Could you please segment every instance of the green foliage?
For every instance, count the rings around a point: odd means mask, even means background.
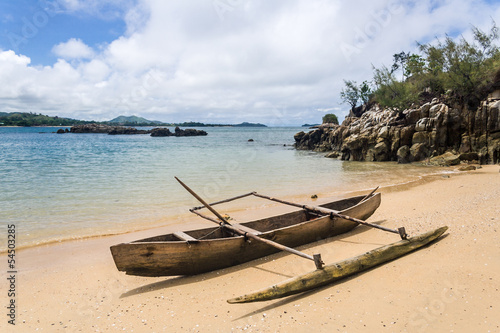
[[[89,123],[90,122],[78,120],[66,118],[61,118],[56,116],[52,117],[40,114],[30,113],[2,113],[0,116],[0,125],[5,126],[71,126],[79,124]]]
[[[410,53],[405,53],[404,51],[393,55],[394,62],[392,66],[391,74],[395,72],[396,70],[401,69],[403,80],[407,77],[407,69],[406,69],[408,61],[410,57]]]
[[[439,41],[434,45],[421,45],[419,49],[427,56],[429,71],[433,76],[437,78],[438,83],[434,89],[450,90],[453,97],[459,101],[473,106],[486,96],[487,91],[493,80],[493,74],[499,64],[500,57],[499,48],[493,42],[498,39],[498,29],[494,23],[489,33],[485,33],[473,26],[473,41],[468,41],[462,36],[457,42],[447,35],[443,42]]]
[[[417,101],[417,96],[414,84],[402,82],[396,80],[391,71],[389,71],[387,67],[384,66],[380,69],[374,68],[374,82],[377,88],[374,93],[374,97],[377,102],[384,106],[397,108],[401,110]]]
[[[371,93],[372,93],[369,85],[367,81],[365,81],[358,87],[356,81],[344,80],[345,87],[340,91],[340,96],[343,102],[350,105],[353,110],[357,105],[358,101],[360,100],[364,103],[368,103]]]
[[[323,124],[328,123],[332,123],[337,125],[339,124],[337,116],[334,114],[325,114],[327,115],[323,116],[322,121]]]
[[[359,97],[361,100],[363,104],[367,104],[369,101],[370,97],[372,93],[371,89],[367,81],[365,80],[360,86],[358,90],[359,90]]]
[[[486,97],[491,88],[496,71],[500,68],[500,49],[495,43],[498,39],[498,29],[494,21],[488,34],[475,27],[472,28],[473,41],[469,41],[462,37],[456,40],[446,35],[443,41],[438,40],[434,43],[419,45],[421,55],[402,52],[394,55],[394,62],[390,70],[384,66],[380,69],[374,68],[374,75],[373,79],[376,89],[373,94],[374,100],[384,107],[408,108],[413,102],[420,102],[424,92],[431,96],[439,96],[447,92],[447,96],[460,103],[467,104],[472,107],[477,106],[480,101]],[[395,78],[394,73],[399,70],[403,73],[401,82]]]
[[[345,87],[341,90],[340,95],[341,98],[343,102],[348,104],[351,105],[351,108],[355,108],[359,99],[359,94],[357,86],[355,81],[344,80]]]

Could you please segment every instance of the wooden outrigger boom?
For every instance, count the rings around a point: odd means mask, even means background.
[[[299,204],[267,196],[263,195],[253,192],[252,194],[256,196],[281,203],[305,209],[314,212],[322,214],[330,215],[333,217],[338,217],[367,226],[378,229],[393,233],[399,234],[402,239],[406,239],[408,235],[406,234],[404,226],[397,229],[392,229],[363,221],[359,219],[344,215],[339,212],[334,210],[316,206],[304,205]],[[372,191],[367,197],[373,193]]]
[[[211,205],[207,203],[198,195],[184,183],[176,177],[174,178],[190,193],[208,209],[215,215],[216,215],[221,222],[213,221],[220,224],[220,226],[225,228],[237,234],[265,243],[278,249],[284,251],[286,251],[304,258],[314,261],[316,268],[320,269],[323,264],[320,254],[316,254],[312,256],[270,240],[259,237],[258,235],[247,228],[244,228],[232,225],[225,220],[223,216],[218,213]]]

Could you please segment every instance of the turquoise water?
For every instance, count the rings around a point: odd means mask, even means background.
[[[177,217],[185,214],[190,207],[198,205],[173,177],[178,177],[209,201],[215,201],[251,191],[287,198],[299,198],[313,193],[327,196],[353,190],[367,189],[375,186],[403,183],[430,172],[429,168],[391,163],[370,163],[346,162],[324,158],[323,154],[293,149],[293,136],[303,128],[203,128],[209,136],[193,137],[164,137],[154,138],[147,135],[112,136],[103,134],[54,134],[55,128],[0,128],[0,174],[1,180],[0,203],[0,218],[2,225],[15,224],[18,234],[18,246],[27,246],[68,239],[125,232],[178,222]]]

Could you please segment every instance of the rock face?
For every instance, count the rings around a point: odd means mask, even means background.
[[[477,110],[471,110],[461,107],[452,107],[435,99],[415,109],[405,110],[401,113],[392,109],[381,109],[376,104],[357,117],[352,114],[341,125],[324,127],[323,126],[308,133],[300,132],[294,136],[296,149],[324,152],[330,151],[337,152],[342,160],[361,161],[397,161],[401,163],[406,163],[428,159],[443,154],[448,151],[454,151],[458,154],[473,154],[482,163],[498,163],[500,159],[500,100],[485,100]]]

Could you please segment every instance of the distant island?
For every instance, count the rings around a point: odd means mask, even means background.
[[[233,125],[231,126],[235,127],[267,127],[266,125],[258,123],[254,123],[242,122],[244,123]]]
[[[108,121],[87,121],[61,117],[44,115],[40,113],[26,112],[13,112],[9,113],[5,112],[0,112],[0,126],[17,126],[26,127],[49,126],[71,126],[89,124],[98,124],[124,126],[134,126],[138,127],[145,126],[151,127],[156,126],[189,127],[267,127],[266,125],[258,123],[253,123],[245,122],[238,124],[207,124],[199,122],[165,123],[166,122],[148,120],[142,117],[134,116],[120,116]]]
[[[112,124],[123,126],[152,126],[163,125],[164,123],[160,121],[151,121],[146,119],[142,117],[134,116],[119,116],[105,123]]]

